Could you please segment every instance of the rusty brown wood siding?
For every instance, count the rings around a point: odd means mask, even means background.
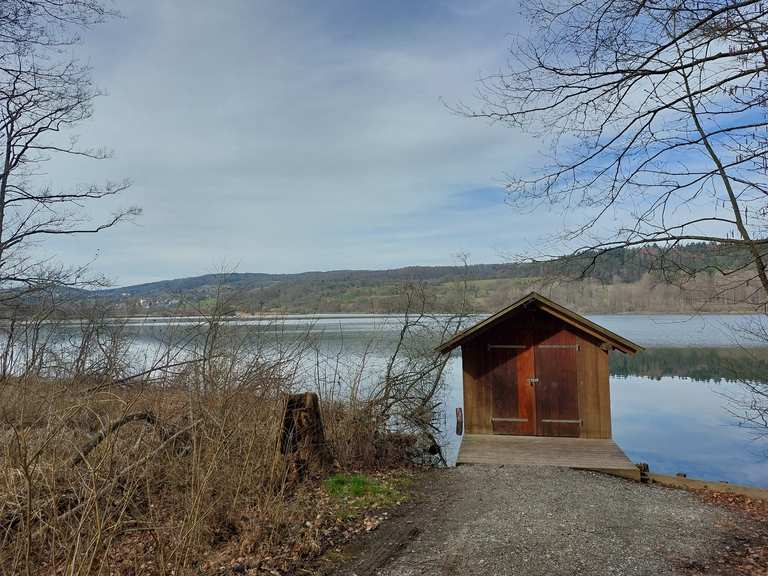
[[[598,356],[598,363],[597,388],[601,399],[599,417],[601,425],[601,438],[612,438],[612,424],[610,390],[609,351],[598,347],[595,349]]]
[[[483,376],[482,366],[483,355],[480,347],[471,343],[462,347],[464,411],[465,427],[467,434],[492,434],[491,415],[491,396],[487,381]]]
[[[582,421],[581,437],[586,438],[604,439],[611,438],[611,419],[608,362],[608,351],[601,349],[600,345],[587,339],[583,339],[578,357],[579,393],[580,414]]]
[[[576,358],[577,366],[579,415],[582,421],[580,436],[584,438],[611,438],[611,420],[608,363],[608,352],[601,348],[601,343],[590,335],[585,334],[541,311],[532,312],[522,311],[462,345],[465,426],[467,434],[493,434],[493,398],[490,376],[494,368],[488,345],[524,345],[529,347],[520,350],[515,359],[518,383],[523,383],[533,375],[535,349],[530,346],[545,339],[550,342],[578,344],[579,348]],[[531,330],[537,324],[548,327],[542,331]],[[541,336],[533,337],[539,331]]]

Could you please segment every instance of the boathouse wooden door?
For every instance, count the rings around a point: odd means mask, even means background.
[[[539,436],[579,437],[581,429],[578,398],[577,361],[578,345],[564,344],[542,344],[535,348],[535,390],[537,423],[536,432]]]
[[[488,345],[488,355],[490,366],[488,377],[491,387],[491,423],[494,434],[535,435],[537,427],[535,419],[535,404],[534,391],[527,377],[526,361],[530,351],[525,345],[504,344],[506,345]]]
[[[493,434],[531,435],[568,437],[579,437],[581,432],[581,423],[579,409],[577,362],[579,347],[571,333],[563,329],[559,323],[546,321],[530,322],[528,334],[536,337],[526,338],[529,342],[488,344],[487,359],[489,363],[487,376],[491,389],[491,422]]]

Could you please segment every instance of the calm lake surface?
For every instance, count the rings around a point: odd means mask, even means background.
[[[614,439],[634,462],[648,462],[652,471],[666,474],[685,473],[691,477],[768,487],[768,442],[756,439],[754,433],[739,426],[739,419],[729,412],[735,408],[726,397],[744,397],[744,386],[732,380],[748,363],[752,373],[768,382],[768,355],[753,357],[766,350],[740,350],[736,347],[755,348],[766,344],[747,337],[745,330],[755,322],[751,317],[722,315],[688,316],[623,315],[619,316],[589,316],[592,320],[650,349],[632,358],[613,352],[611,383]],[[455,460],[461,440],[455,433],[455,407],[462,407],[461,358],[456,353],[451,360],[446,397],[445,438],[449,457]],[[370,329],[370,319],[352,318],[338,321],[338,329],[351,338],[355,334],[366,334]],[[329,343],[337,338],[329,324],[325,333]]]
[[[728,398],[746,398],[745,386],[732,380],[736,374],[750,374],[752,379],[768,382],[768,364],[762,350],[733,350],[734,346],[752,347],[765,345],[748,337],[743,330],[753,328],[755,321],[749,317],[712,315],[699,317],[673,316],[597,316],[590,318],[648,348],[627,363],[630,368],[618,376],[613,362],[611,384],[614,438],[634,462],[649,462],[652,471],[670,474],[684,472],[691,477],[768,487],[768,442],[739,425],[740,420],[733,414],[739,410]],[[655,364],[644,360],[661,359]],[[632,360],[638,367],[631,371]]]
[[[594,315],[589,318],[649,349],[633,357],[626,357],[617,352],[611,352],[611,384],[614,438],[633,462],[647,462],[653,472],[668,474],[683,472],[691,477],[768,487],[768,441],[756,438],[754,432],[739,426],[739,419],[731,413],[736,407],[728,398],[744,396],[744,386],[733,379],[747,373],[752,380],[768,382],[768,350],[763,342],[748,337],[744,330],[756,321],[749,316],[723,315],[686,316],[679,315]],[[311,327],[327,357],[354,366],[366,348],[371,357],[383,360],[394,343],[400,318],[368,315],[320,315],[311,317],[289,316],[277,324],[252,320],[232,321],[242,331],[278,329],[282,335],[299,334]],[[462,406],[461,360],[457,353],[450,360],[444,404],[445,450],[450,461],[456,458],[461,439],[455,432],[455,409]],[[136,322],[137,331],[149,340],[170,325],[167,319],[157,318]],[[379,343],[372,350],[365,347],[373,338]]]

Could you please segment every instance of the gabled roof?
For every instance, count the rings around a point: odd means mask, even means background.
[[[535,306],[539,309],[565,322],[622,352],[633,354],[644,349],[644,348],[628,340],[535,292],[531,293],[491,316],[459,333],[436,348],[440,353],[447,353],[507,318],[524,307]]]

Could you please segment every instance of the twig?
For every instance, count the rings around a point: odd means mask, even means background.
[[[123,426],[132,422],[143,421],[150,425],[154,426],[158,423],[155,416],[152,412],[137,412],[125,416],[111,424],[108,428],[102,430],[92,437],[78,452],[68,464],[73,467],[84,461],[88,454],[98,446],[103,440]]]

